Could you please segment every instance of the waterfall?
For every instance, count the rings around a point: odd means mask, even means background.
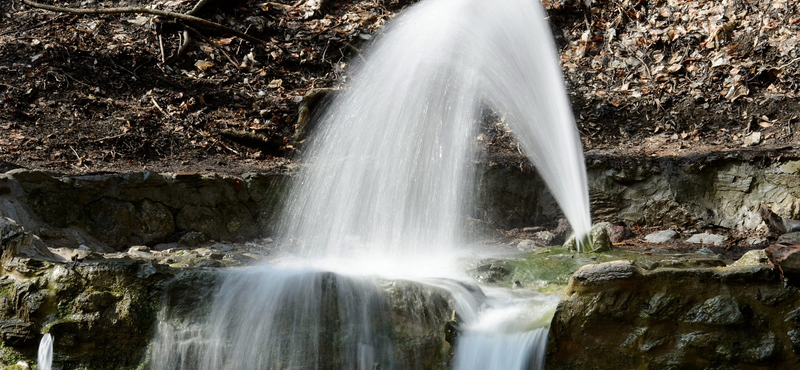
[[[426,0],[408,8],[391,23],[382,37],[367,51],[363,62],[355,67],[349,82],[331,105],[305,151],[304,161],[310,164],[301,170],[292,188],[282,220],[281,234],[297,242],[296,249],[310,258],[348,258],[387,259],[395,263],[413,258],[405,265],[414,266],[418,256],[450,256],[461,241],[463,215],[473,206],[476,123],[487,106],[503,116],[577,233],[587,233],[591,225],[584,160],[579,137],[568,102],[554,44],[540,4],[534,0]]]
[[[287,241],[285,251],[296,256],[274,266],[227,271],[208,305],[188,313],[165,306],[151,351],[151,369],[418,369],[444,366],[443,358],[433,365],[415,357],[416,351],[439,351],[440,337],[417,347],[403,328],[441,327],[454,310],[461,319],[461,334],[455,345],[455,369],[541,369],[546,332],[556,300],[520,291],[488,289],[486,294],[464,278],[457,264],[465,215],[473,206],[478,123],[487,108],[504,118],[578,235],[587,233],[591,225],[584,159],[544,11],[537,0],[426,0],[409,7],[393,21],[354,67],[303,152],[304,166],[294,181],[279,227],[279,240]],[[402,295],[386,284],[387,279],[404,286]]]
[[[370,276],[350,276],[305,268],[264,266],[225,272],[208,306],[186,307],[166,307],[162,313],[157,335],[151,346],[151,369],[195,370],[326,369],[372,370],[378,366],[385,370],[426,369],[424,351],[442,343],[442,338],[426,338],[425,333],[415,336],[407,334],[408,327],[431,328],[441,326],[451,310],[463,312],[469,321],[482,301],[483,294],[479,288],[452,280],[404,281],[388,280]],[[448,297],[455,297],[458,302],[448,302]]]
[[[50,333],[46,333],[42,338],[39,345],[38,352],[37,360],[38,370],[51,370],[52,366],[53,352],[53,339]]]
[[[549,296],[513,293],[506,290],[493,289],[488,291],[489,298],[485,307],[475,321],[467,324],[457,342],[453,369],[458,370],[542,370],[549,323],[558,301],[556,297]]]

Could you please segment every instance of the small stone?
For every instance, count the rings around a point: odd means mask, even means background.
[[[766,252],[762,249],[749,251],[736,261],[730,265],[734,267],[755,266],[763,265],[768,266],[769,262]]]
[[[551,242],[555,244],[560,244],[567,240],[567,237],[572,233],[572,229],[567,219],[561,218],[558,222],[557,228],[553,230],[554,238]]]
[[[715,255],[716,253],[710,249],[706,247],[704,247],[700,249],[695,253],[706,255]]]
[[[723,244],[727,239],[725,236],[715,234],[703,233],[693,234],[689,239],[686,240],[687,243],[698,244],[711,245],[718,246]]]
[[[632,261],[624,260],[618,260],[599,264],[585,265],[573,274],[572,278],[585,284],[615,280],[626,279],[633,277],[637,273],[637,269]]]
[[[744,147],[748,147],[758,145],[761,141],[761,136],[762,138],[761,132],[756,131],[747,136],[743,139],[743,145]]]
[[[224,256],[223,254],[215,250],[213,250],[209,248],[199,248],[194,251],[200,256],[200,257],[221,260]]]
[[[619,243],[634,236],[633,233],[627,226],[623,225],[610,225],[606,228],[610,241],[613,243]]]
[[[592,228],[590,235],[591,239],[591,244],[592,252],[603,252],[611,250],[613,246],[607,232],[607,228],[605,225],[601,226],[596,226]]]
[[[129,249],[129,253],[130,251],[137,252],[150,252],[150,248],[146,246],[140,245],[138,246],[131,246]]]
[[[143,259],[149,259],[153,258],[153,254],[152,254],[148,251],[142,251],[134,249],[134,247],[132,247],[127,251],[127,255],[132,258]]]
[[[183,235],[178,242],[178,246],[186,248],[192,248],[197,246],[207,241],[208,239],[204,233],[196,231],[191,231]]]
[[[524,252],[528,252],[540,247],[542,245],[538,245],[534,240],[526,239],[521,241],[517,244],[517,249]]]
[[[673,240],[678,237],[678,233],[673,230],[663,230],[655,232],[649,234],[644,238],[648,243],[659,244],[668,242]]]
[[[553,240],[556,239],[556,235],[549,231],[544,230],[546,231],[540,231],[533,234],[533,239],[537,241],[543,245],[552,245]]]
[[[605,228],[611,225],[605,221],[592,226],[588,236],[583,236],[582,239],[584,244],[588,241],[588,245],[579,245],[579,242],[576,235],[573,235],[564,245],[564,247],[572,251],[587,252],[585,251],[596,252],[604,252],[612,249],[612,245]]]
[[[745,240],[745,244],[749,246],[764,246],[768,243],[768,239],[764,237],[758,236],[751,236],[753,237],[749,237]]]

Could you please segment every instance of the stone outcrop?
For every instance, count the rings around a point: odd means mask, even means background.
[[[0,217],[9,217],[51,246],[73,247],[83,245],[94,251],[122,250],[133,245],[153,246],[163,242],[176,242],[186,233],[201,232],[207,239],[221,241],[243,241],[268,235],[272,230],[293,170],[263,174],[247,174],[237,177],[195,174],[158,174],[150,172],[77,176],[55,176],[43,172],[18,169],[0,175]],[[699,229],[708,226],[719,226],[740,230],[752,230],[763,224],[759,209],[763,202],[787,219],[800,218],[800,182],[796,181],[800,161],[789,158],[765,161],[766,154],[732,154],[727,158],[709,156],[700,158],[619,158],[596,154],[587,156],[587,168],[594,221],[622,222],[632,225],[671,227],[691,226]],[[522,228],[533,225],[555,225],[562,216],[555,201],[533,169],[526,165],[512,166],[487,160],[478,164],[478,187],[475,207],[463,216],[474,234],[495,234],[497,229]],[[469,235],[473,239],[481,239],[481,235]]]
[[[62,246],[73,248],[83,245],[92,250],[101,251],[123,250],[132,245],[155,245],[163,242],[178,241],[182,235],[192,232],[202,233],[208,239],[220,241],[247,241],[263,235],[271,230],[276,212],[280,209],[284,187],[289,177],[289,173],[261,174],[246,174],[241,177],[192,174],[158,174],[150,172],[122,174],[75,176],[52,176],[43,172],[18,169],[0,175],[0,217],[11,218],[52,247]]]
[[[744,151],[690,157],[637,158],[612,156],[601,153],[587,153],[587,171],[593,217],[593,221],[622,221],[630,225],[701,228],[712,225],[739,230],[753,230],[763,222],[758,209],[764,202],[777,213],[791,219],[800,219],[800,161],[789,156],[770,158],[768,152]],[[508,165],[488,160],[478,166],[479,194],[474,216],[502,229],[539,225],[554,224],[561,215],[557,204],[533,169],[520,158],[521,165]]]
[[[724,267],[671,268],[663,267],[647,270],[629,261],[617,261],[584,266],[575,273],[557,309],[551,325],[546,368],[553,370],[567,369],[712,369],[748,368],[759,369],[793,368],[800,359],[800,291],[784,285],[770,265],[763,250],[750,251],[734,264]]]
[[[151,337],[161,294],[160,284],[171,275],[169,268],[147,262],[128,260],[108,260],[79,263],[56,263],[28,258],[17,257],[3,260],[3,276],[0,280],[0,338],[2,345],[0,352],[0,364],[12,365],[21,359],[35,359],[39,341],[44,333],[49,332],[55,337],[56,362],[65,369],[84,368],[134,368],[141,362]]]
[[[40,340],[46,332],[54,337],[54,364],[60,369],[128,369],[140,367],[146,360],[159,323],[176,322],[182,327],[205,317],[225,275],[231,273],[209,267],[238,266],[259,259],[252,248],[232,249],[217,248],[213,245],[191,250],[155,251],[143,246],[131,248],[127,251],[101,254],[91,252],[73,261],[64,262],[40,245],[41,241],[9,220],[0,220],[0,237],[2,249],[0,263],[0,367],[14,364],[21,360],[33,363]],[[452,298],[446,290],[413,281],[383,280],[378,283],[376,302],[383,302],[375,314],[382,315],[387,332],[380,334],[395,339],[393,361],[410,365],[414,368],[447,369],[451,348],[444,339],[445,325],[453,313]],[[328,303],[322,310],[330,314],[326,322],[333,327],[340,327],[338,289],[322,290]],[[320,273],[324,280],[334,282],[323,286],[335,287],[341,278],[332,273]],[[332,351],[323,360],[333,364],[339,360]],[[341,340],[334,334],[328,345]]]

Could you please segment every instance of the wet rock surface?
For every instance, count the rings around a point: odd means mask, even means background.
[[[170,268],[150,262],[127,260],[108,260],[78,263],[57,263],[19,257],[3,260],[3,276],[0,280],[0,333],[4,349],[0,353],[0,363],[13,364],[19,359],[35,359],[39,341],[44,332],[50,332],[55,339],[56,362],[64,368],[111,368],[134,367],[140,363],[150,339],[160,299],[161,284],[173,274]]]
[[[562,290],[576,270],[563,305],[592,305],[609,317],[562,320],[559,312],[554,323],[568,339],[571,331],[612,335],[605,323],[624,318],[629,331],[617,332],[626,341],[619,365],[638,364],[632,358],[657,353],[653,365],[677,368],[666,358],[678,352],[688,360],[703,351],[722,351],[702,364],[730,364],[736,361],[780,366],[800,344],[800,325],[782,332],[761,330],[739,344],[716,338],[740,335],[748,325],[777,327],[757,303],[772,307],[796,303],[793,288],[784,288],[772,270],[752,267],[766,263],[763,256],[725,268],[727,247],[741,238],[749,249],[766,246],[774,237],[750,236],[717,243],[692,244],[675,234],[662,245],[648,245],[652,250],[628,256],[630,245],[644,244],[646,229],[626,225],[673,227],[688,235],[709,235],[702,227],[718,225],[744,231],[764,229],[757,204],[768,198],[772,208],[789,219],[794,217],[797,187],[791,167],[737,158],[691,164],[677,159],[641,163],[589,162],[594,218],[615,222],[595,225],[593,239],[622,244],[604,253],[579,253],[558,247],[571,233],[552,200],[532,170],[484,163],[479,202],[467,223],[474,239],[499,239],[525,255],[503,260],[481,261],[469,270],[476,280],[484,284],[552,292]],[[107,362],[124,369],[137,365],[151,336],[158,308],[166,300],[177,312],[194,310],[207,300],[218,268],[247,266],[272,257],[277,244],[268,238],[281,202],[281,192],[292,173],[252,174],[236,177],[193,174],[159,174],[149,173],[61,176],[19,169],[0,175],[0,233],[3,275],[0,281],[0,362],[11,364],[18,358],[31,358],[44,331],[56,335],[57,362],[67,369]],[[410,329],[398,333],[409,337],[400,351],[431,367],[444,366],[446,349],[438,336],[448,309],[439,293],[428,292],[404,303],[429,302],[437,313],[422,317],[397,313],[397,319]],[[688,254],[663,254],[656,249],[684,245]],[[598,289],[594,301],[580,301],[580,292]],[[578,270],[581,266],[622,258],[633,263],[617,262]],[[603,351],[614,348],[592,342],[584,348]],[[654,313],[627,312],[649,304]],[[675,174],[690,186],[672,181]],[[576,308],[571,314],[590,316]],[[580,329],[568,326],[583,321]],[[607,294],[600,289],[619,289]],[[670,318],[654,320],[663,313]],[[496,229],[513,229],[503,234]]]

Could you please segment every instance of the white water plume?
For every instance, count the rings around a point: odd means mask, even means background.
[[[310,257],[384,257],[395,262],[411,259],[411,266],[422,256],[449,256],[461,240],[463,217],[472,206],[475,176],[474,170],[476,123],[486,105],[505,117],[520,144],[548,186],[577,234],[586,234],[591,226],[584,160],[579,137],[566,95],[554,45],[541,5],[534,0],[426,0],[411,7],[398,16],[366,54],[363,63],[356,67],[349,83],[335,99],[306,150],[305,158],[310,164],[301,170],[291,191],[281,227],[283,236],[295,240],[303,254]]]
[[[152,346],[151,369],[361,369],[417,369],[433,367],[410,355],[398,355],[404,330],[428,330],[443,326],[450,313],[430,309],[432,294],[417,294],[414,287],[398,298],[416,320],[412,329],[391,325],[397,318],[397,306],[388,305],[386,296],[395,294],[377,276],[402,277],[449,293],[464,329],[456,345],[455,369],[541,369],[546,329],[555,304],[535,297],[492,291],[487,299],[479,288],[453,280],[463,218],[473,208],[477,123],[487,106],[505,118],[523,149],[549,187],[577,234],[586,234],[591,226],[584,160],[543,9],[536,0],[424,0],[400,14],[364,55],[364,62],[355,68],[344,90],[334,100],[304,152],[307,165],[300,171],[290,192],[280,228],[283,241],[289,239],[302,259],[283,261],[292,268],[267,267],[227,272],[206,311],[171,315],[168,306],[161,316],[158,335]],[[422,277],[444,276],[452,279],[426,279]]]
[[[489,289],[486,306],[475,321],[466,322],[457,342],[453,370],[542,370],[549,324],[558,301],[557,297],[526,293],[516,293],[498,289]]]
[[[37,363],[37,370],[51,370],[52,366],[53,354],[53,339],[50,333],[45,333],[40,342],[38,350]]]

